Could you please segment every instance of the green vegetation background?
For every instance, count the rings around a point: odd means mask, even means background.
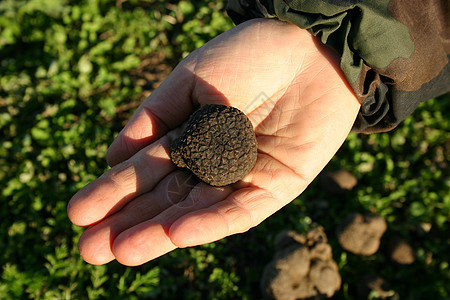
[[[66,203],[76,191],[106,170],[105,150],[136,107],[181,58],[210,39],[233,26],[225,14],[223,1],[126,1],[2,0],[0,4],[0,184],[1,188],[0,231],[0,299],[260,299],[259,280],[263,267],[273,257],[273,237],[283,229],[293,229],[301,233],[317,223],[325,227],[344,281],[336,299],[355,299],[355,287],[359,278],[368,273],[375,273],[385,278],[400,299],[448,299],[450,295],[449,257],[450,253],[449,228],[450,202],[448,165],[450,154],[450,142],[448,114],[450,110],[449,95],[426,102],[394,132],[367,136],[351,134],[345,144],[328,166],[327,170],[343,168],[353,173],[359,181],[355,189],[340,197],[327,195],[316,180],[304,194],[256,228],[246,233],[203,246],[177,250],[143,266],[128,268],[113,262],[105,266],[94,266],[84,263],[78,254],[77,241],[83,229],[72,225],[66,216]],[[389,227],[378,254],[363,258],[345,252],[337,243],[333,228],[349,213],[370,211],[379,214],[387,220]],[[411,266],[394,265],[385,255],[386,239],[393,234],[404,238],[416,249],[417,261]]]

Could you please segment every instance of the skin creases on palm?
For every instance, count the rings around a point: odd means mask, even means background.
[[[103,264],[115,259],[126,265],[139,265],[175,249],[212,242],[232,234],[243,232],[255,226],[298,196],[317,175],[333,156],[348,135],[360,106],[339,68],[339,61],[334,53],[320,44],[311,34],[292,25],[274,20],[252,20],[239,25],[214,39],[192,53],[180,63],[164,82],[142,104],[108,150],[107,159],[112,168],[77,193],[68,204],[68,216],[75,225],[91,227],[84,232],[79,242],[80,253],[88,263]],[[253,124],[258,144],[258,157],[255,167],[243,180],[225,187],[213,187],[195,180],[190,174],[175,168],[169,159],[168,149],[171,142],[195,108],[205,104],[222,104],[234,106],[245,112]]]

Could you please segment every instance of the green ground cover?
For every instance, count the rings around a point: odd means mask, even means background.
[[[343,168],[354,174],[359,181],[356,188],[340,197],[331,197],[321,190],[316,180],[303,195],[255,229],[211,244],[175,251],[143,266],[129,268],[114,262],[104,266],[94,266],[84,263],[78,254],[77,241],[83,230],[71,224],[67,218],[66,205],[71,196],[80,188],[101,174],[107,167],[105,160],[106,149],[152,84],[144,73],[157,72],[142,63],[159,56],[159,64],[169,69],[190,52],[215,36],[233,26],[224,13],[222,1],[124,1],[2,0],[0,4],[0,211],[0,299],[139,299],[143,298],[172,299],[260,299],[259,280],[264,265],[273,257],[273,237],[283,229],[293,229],[301,233],[317,223],[325,227],[344,281],[336,299],[355,299],[355,284],[362,275],[373,272],[385,278],[400,299],[448,299],[450,295],[450,237],[449,233],[450,199],[449,189],[450,131],[449,117],[450,99],[448,95],[426,102],[397,129],[392,132],[365,136],[352,134],[329,165],[328,170]],[[381,250],[373,256],[362,258],[346,252],[337,243],[333,228],[350,212],[374,212],[386,218],[389,228],[385,237],[397,235],[406,239],[416,249],[417,261],[409,266],[396,266],[384,255],[382,242]]]

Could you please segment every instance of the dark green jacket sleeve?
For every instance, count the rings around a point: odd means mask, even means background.
[[[361,108],[352,130],[362,132],[378,132],[392,129],[413,112],[420,103],[450,91],[450,0],[412,1],[408,0],[235,0],[229,0],[227,11],[236,24],[254,18],[275,18],[292,23],[310,32],[317,37],[325,44],[335,49],[341,56],[341,68],[361,103]]]

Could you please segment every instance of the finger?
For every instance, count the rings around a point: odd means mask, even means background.
[[[231,187],[218,188],[210,186],[204,183],[199,183],[192,189],[187,197],[182,201],[171,206],[153,218],[139,224],[126,230],[118,235],[113,244],[112,250],[115,257],[120,263],[130,266],[136,266],[158,257],[178,247],[173,243],[168,234],[170,226],[178,219],[184,215],[193,211],[207,207],[224,199],[233,191]]]
[[[292,179],[293,175],[291,170],[285,166],[273,160],[270,156],[262,155],[258,159],[255,167],[249,175],[236,185],[219,188],[200,183],[195,186],[184,200],[169,207],[156,216],[126,230],[119,234],[113,243],[112,251],[117,260],[124,265],[138,265],[158,257],[178,247],[184,247],[214,241],[230,234],[242,232],[255,225],[276,211],[292,199],[295,192],[290,189],[286,189],[282,183],[301,188],[299,178]],[[254,180],[254,187],[249,187],[248,179]],[[243,189],[230,197],[233,191],[243,187]],[[128,217],[137,218],[133,213]],[[274,191],[269,194],[268,190]]]
[[[160,223],[151,220],[138,224],[132,228],[121,233],[116,239],[113,244],[112,250],[117,261],[122,264],[128,266],[137,266],[159,257],[177,248],[168,237],[165,228]]]
[[[68,205],[68,216],[73,223],[80,226],[88,226],[93,224],[119,210],[132,199],[144,193],[149,191],[163,178],[175,169],[175,166],[171,163],[168,152],[170,142],[166,135],[164,137],[144,149],[128,160],[114,167],[106,172],[100,177],[86,186],[73,196]]]
[[[262,220],[259,212],[254,209],[262,209],[274,213],[280,206],[278,200],[273,197],[271,193],[259,188],[250,187],[248,188],[239,190],[231,195],[225,200],[204,209],[194,211],[177,220],[170,228],[169,233],[170,238],[173,244],[179,247],[188,247],[216,241],[230,235],[244,232],[260,223]]]
[[[289,168],[267,155],[259,154],[256,165],[244,181],[250,180],[252,184],[246,183],[247,187],[239,189],[224,200],[203,209],[186,214],[175,222],[170,228],[169,234],[173,243],[179,247],[187,247],[216,241],[226,236],[244,232],[257,225],[284,206],[301,193],[309,183],[305,178],[297,175]],[[242,181],[239,185],[245,185]]]
[[[289,184],[297,184],[299,180],[286,180],[285,176],[292,171],[279,163],[278,170],[274,170],[273,165],[269,167],[276,172],[263,171],[272,159],[266,155],[256,161],[258,166],[253,170],[259,174],[250,177],[259,181],[262,185],[249,187],[249,183],[241,182],[236,185],[219,188],[200,183],[196,185],[187,198],[176,205],[171,206],[150,220],[141,223],[121,233],[113,243],[113,254],[119,262],[126,265],[138,265],[158,257],[176,248],[196,245],[217,240],[228,235],[245,231],[257,224],[279,209],[293,198],[292,193],[287,193],[281,182]],[[246,187],[233,194],[235,190],[242,186]],[[272,189],[277,197],[266,191]],[[270,180],[276,178],[276,183]]]
[[[114,255],[111,248],[114,240],[120,233],[140,223],[151,219],[170,206],[175,205],[186,198],[190,191],[194,188],[198,181],[192,174],[182,171],[175,171],[161,181],[154,190],[138,197],[129,203],[120,211],[112,215],[101,222],[87,229],[82,235],[79,241],[79,246],[80,254],[86,262],[96,265],[105,264],[115,259]]]
[[[142,104],[134,114],[128,123],[113,142],[109,148],[106,156],[109,165],[113,166],[129,158],[143,148],[158,139],[167,132],[181,124],[192,112],[194,108],[191,97],[194,81],[192,67],[187,61],[178,65],[175,69],[168,77]]]

